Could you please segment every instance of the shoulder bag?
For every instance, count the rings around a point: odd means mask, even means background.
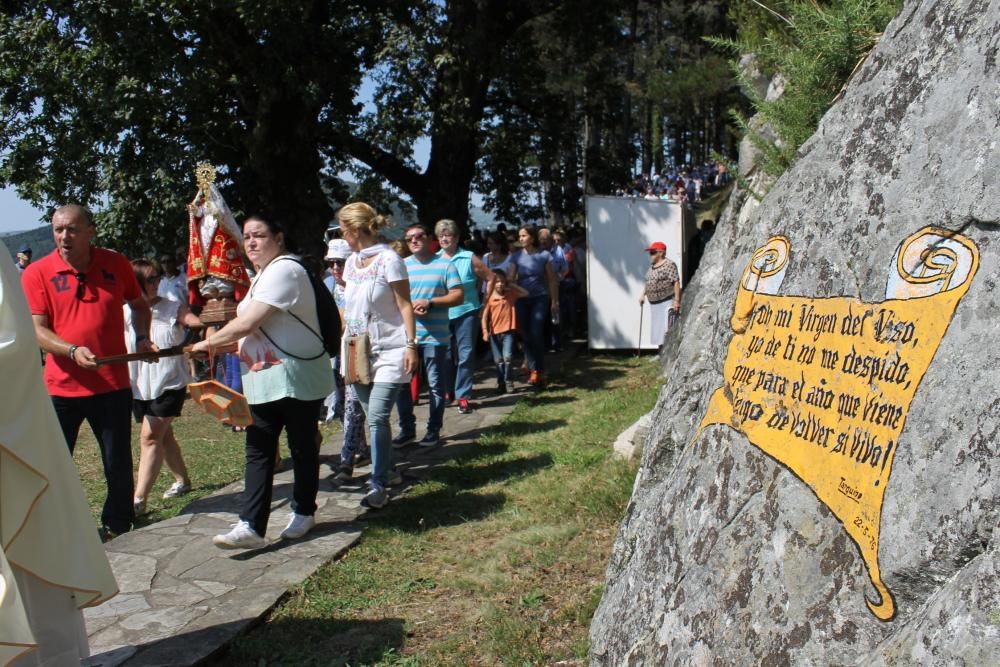
[[[344,343],[345,357],[343,361],[344,377],[344,382],[349,385],[356,384],[368,385],[373,383],[371,340],[367,330],[362,334],[345,336]],[[381,260],[381,255],[374,260],[374,274],[367,295],[367,320],[370,324],[374,289]],[[359,258],[355,257],[355,263]]]

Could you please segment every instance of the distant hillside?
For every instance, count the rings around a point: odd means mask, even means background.
[[[402,231],[408,225],[417,222],[416,208],[405,211],[396,203],[392,203],[389,213],[393,221],[393,228],[388,236],[395,238],[402,235]],[[487,230],[495,229],[497,221],[494,215],[472,204],[469,209],[470,226]],[[345,180],[343,182],[352,197],[359,187],[356,182]],[[343,205],[331,197],[331,204],[335,209]]]
[[[36,228],[16,232],[0,233],[0,238],[7,247],[12,256],[23,242],[31,247],[35,260],[49,253],[55,248],[50,225],[41,225]]]

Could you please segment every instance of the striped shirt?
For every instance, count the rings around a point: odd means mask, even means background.
[[[426,262],[421,262],[414,256],[409,256],[405,261],[410,283],[411,300],[428,299],[446,295],[450,289],[461,287],[462,282],[456,269],[449,260],[436,255]],[[450,336],[448,307],[433,307],[423,316],[416,316],[416,337],[419,345],[448,345]]]

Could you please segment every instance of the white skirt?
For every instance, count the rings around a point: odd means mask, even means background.
[[[649,324],[650,340],[653,345],[660,346],[663,342],[664,337],[668,329],[668,322],[669,312],[673,302],[670,299],[656,304],[650,304],[650,313]]]

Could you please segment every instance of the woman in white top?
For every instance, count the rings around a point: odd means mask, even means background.
[[[410,286],[406,266],[397,253],[384,243],[379,242],[379,231],[389,222],[365,203],[357,202],[343,207],[337,213],[343,239],[349,243],[354,253],[346,262],[344,277],[346,283],[344,317],[345,337],[368,334],[371,344],[372,385],[354,384],[355,389],[367,417],[373,470],[369,491],[361,503],[368,507],[383,507],[388,499],[385,489],[391,465],[391,431],[389,417],[398,392],[404,383],[408,383],[418,364],[415,323],[410,297]]]
[[[495,232],[487,238],[487,245],[488,251],[483,257],[483,262],[491,272],[498,269],[508,273],[511,260],[511,256],[509,250],[509,243],[506,235],[500,232]],[[484,280],[481,289],[483,295],[488,295],[488,286]]]
[[[129,361],[129,368],[133,397],[133,414],[137,423],[141,423],[140,442],[140,458],[133,502],[136,517],[145,512],[149,493],[165,461],[176,482],[162,495],[166,500],[191,491],[191,484],[181,451],[172,429],[172,420],[181,414],[187,384],[191,381],[187,360],[180,355],[163,358],[156,363]],[[162,275],[154,262],[144,259],[138,259],[131,262],[144,297],[150,305],[152,313],[150,340],[161,350],[183,344],[185,336],[184,326],[198,329],[203,326],[199,318],[192,313],[186,304],[157,295]],[[135,352],[135,336],[131,320],[131,308],[125,307],[126,346],[129,352]]]
[[[246,255],[257,271],[249,291],[237,308],[237,317],[193,347],[195,352],[204,352],[239,341],[243,386],[254,422],[246,429],[246,463],[244,499],[239,521],[230,532],[214,536],[213,543],[220,548],[255,548],[264,546],[271,505],[275,458],[280,434],[284,429],[292,456],[294,473],[291,510],[286,527],[281,534],[282,539],[298,539],[314,528],[319,476],[318,421],[322,402],[334,387],[328,356],[320,332],[314,287],[304,266],[289,252],[285,229],[278,221],[254,215],[243,222],[243,239]]]

